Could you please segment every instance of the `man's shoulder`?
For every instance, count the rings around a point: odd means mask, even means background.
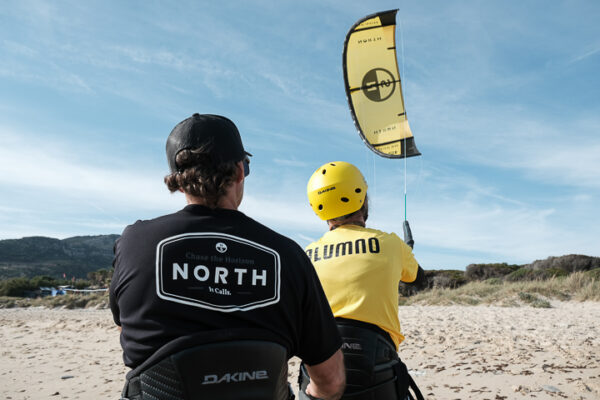
[[[131,235],[140,234],[146,234],[150,230],[154,229],[158,229],[165,226],[173,220],[177,218],[178,212],[174,213],[168,214],[149,219],[140,219],[131,224],[126,226],[123,231],[121,237],[126,237]]]
[[[370,236],[374,236],[378,238],[378,240],[387,242],[392,243],[397,245],[399,242],[404,243],[400,237],[394,232],[388,232],[373,228],[363,228],[364,234]]]
[[[375,235],[383,237],[397,237],[396,233],[392,232],[389,232],[374,228],[368,227],[361,227],[363,228],[359,228],[366,234]]]
[[[378,240],[383,248],[396,252],[400,252],[403,254],[407,254],[413,252],[409,245],[405,243],[403,239],[394,232],[387,232],[376,229],[368,228],[364,228],[365,232],[369,232],[377,237]]]

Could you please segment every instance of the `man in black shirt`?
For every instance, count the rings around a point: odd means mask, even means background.
[[[134,369],[135,375],[155,364],[154,359],[182,350],[186,343],[233,343],[237,340],[252,339],[275,343],[285,350],[286,360],[295,355],[301,358],[308,367],[312,385],[307,392],[316,398],[337,399],[342,395],[345,380],[340,338],[327,301],[310,260],[296,243],[253,220],[237,210],[242,200],[245,179],[249,172],[249,154],[244,149],[238,130],[232,121],[221,116],[196,114],[175,126],[167,141],[166,150],[171,173],[164,179],[171,192],[182,191],[189,205],[178,212],[129,225],[115,244],[114,273],[110,289],[110,304],[115,322],[121,329],[121,342],[125,364]],[[267,373],[262,370],[222,374],[206,374],[192,379],[201,381],[198,385],[234,382],[223,391],[234,391],[241,387],[240,381],[261,380]],[[238,357],[223,360],[218,352],[211,364],[223,364],[239,372]],[[208,363],[207,359],[193,360],[193,368]],[[233,394],[230,398],[242,398],[241,394]],[[143,378],[141,392],[145,394]]]

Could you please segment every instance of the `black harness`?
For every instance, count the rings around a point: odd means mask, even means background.
[[[206,335],[196,335],[179,338],[165,345],[141,365],[128,373],[121,400],[192,400],[209,399],[232,400],[290,400],[292,395],[287,379],[287,349],[276,342],[262,339],[232,339],[235,334],[231,331],[225,331],[208,342]],[[252,335],[245,329],[244,334],[250,337],[266,336],[262,334]]]
[[[338,318],[336,321],[343,340],[342,350],[346,372],[346,388],[342,399],[355,400],[395,400],[415,399],[424,400],[422,395],[409,373],[405,364],[399,359],[395,346],[388,333],[373,325],[358,321]],[[299,376],[299,399],[312,399],[305,392],[310,379],[304,365],[301,365]]]

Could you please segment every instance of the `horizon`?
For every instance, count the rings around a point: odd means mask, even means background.
[[[513,264],[501,261],[493,263],[470,263],[461,267],[450,268],[453,270],[462,270],[466,271],[466,268],[471,265],[486,265],[501,264],[514,265],[527,266],[532,264],[538,261],[543,261],[552,258],[559,258],[571,256],[576,256],[591,257],[600,258],[600,257],[587,255],[588,254],[577,254],[569,253],[571,254],[554,255],[550,255],[541,259],[532,260],[529,262]],[[70,239],[91,237],[106,236],[119,236],[122,234],[111,233],[106,234],[102,234],[80,235],[72,236],[64,238],[57,238],[45,236],[28,236],[17,238],[10,238],[0,239],[0,242],[4,241],[15,240],[30,239],[35,238],[52,239],[61,241]],[[451,270],[448,268],[437,268],[433,267],[427,268],[429,270]]]
[[[591,1],[483,3],[472,0],[454,4],[441,1],[418,3],[379,0],[365,4],[357,1],[257,2],[150,4],[63,1],[58,4],[35,1],[8,1],[0,11],[0,138],[3,144],[0,148],[0,239],[39,236],[58,238],[121,233],[124,227],[140,219],[149,219],[181,209],[186,203],[182,195],[169,193],[162,181],[168,170],[163,146],[174,125],[196,112],[225,115],[237,125],[246,149],[254,155],[240,211],[304,246],[323,235],[327,226],[310,210],[304,189],[313,171],[328,161],[348,161],[360,168],[369,183],[370,227],[402,235],[404,184],[408,192],[407,213],[415,241],[415,257],[425,269],[460,269],[474,263],[524,264],[552,256],[571,254],[600,256],[600,76],[600,3]],[[343,40],[351,26],[366,15],[399,7],[396,32],[398,58],[408,119],[421,157],[408,158],[405,183],[404,160],[383,159],[366,148],[355,129],[346,99],[342,69]]]

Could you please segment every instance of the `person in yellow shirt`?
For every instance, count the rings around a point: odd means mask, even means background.
[[[423,274],[409,246],[394,233],[388,233],[366,227],[368,212],[367,184],[360,170],[350,163],[337,161],[325,164],[316,170],[308,182],[307,193],[311,207],[321,220],[327,221],[329,229],[319,240],[308,245],[305,250],[315,267],[343,339],[342,349],[345,359],[347,387],[343,398],[355,400],[398,399],[411,398],[410,385],[417,398],[423,398],[397,354],[398,345],[404,340],[398,316],[398,286],[400,281],[410,283],[422,278]],[[300,373],[300,399],[305,398],[301,387],[307,385],[308,375]]]

